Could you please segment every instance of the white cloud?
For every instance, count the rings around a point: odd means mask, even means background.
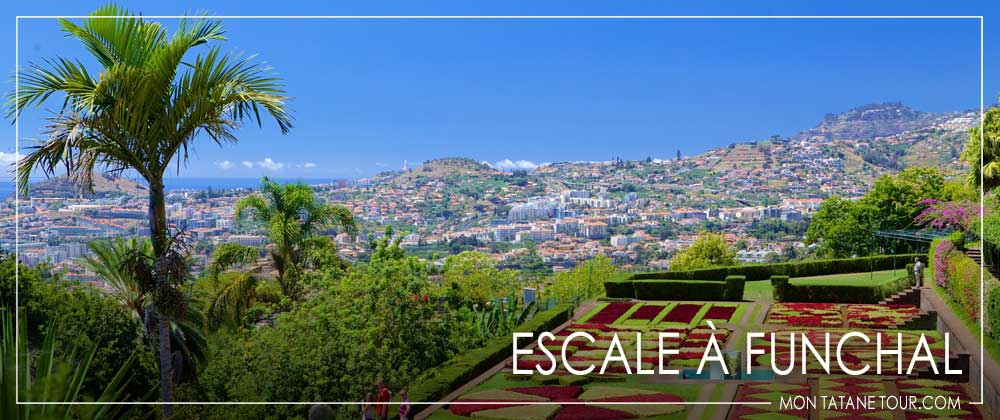
[[[253,166],[253,162],[249,161],[242,161],[242,165],[247,168],[252,168]]]
[[[227,160],[222,161],[213,163],[222,170],[228,170],[233,169],[234,165],[231,161]]]
[[[388,167],[388,164],[381,162],[376,162],[373,164],[377,167],[383,168],[384,167]]]
[[[12,166],[23,156],[16,152],[12,153],[0,152],[0,167],[8,166]]]
[[[317,164],[316,164],[312,162],[306,162],[301,166],[304,168],[308,169],[317,167]]]
[[[258,167],[273,171],[276,171],[284,168],[285,164],[280,162],[276,162],[270,158],[265,158],[264,160],[256,162],[256,164]]]
[[[503,159],[505,160],[497,161],[490,165],[491,166],[497,169],[504,170],[533,170],[545,164],[540,165],[527,160],[521,160],[513,161],[510,159]]]

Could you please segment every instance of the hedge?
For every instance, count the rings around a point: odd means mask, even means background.
[[[788,276],[778,274],[770,279],[773,289],[773,297],[776,302],[795,302],[852,303],[875,304],[908,287],[914,283],[909,275],[902,276],[888,283],[880,285],[797,285],[791,284]]]
[[[631,283],[634,289],[634,298],[644,300],[723,300],[725,293],[725,284],[718,281],[680,280],[637,280]]]
[[[454,390],[475,378],[512,355],[512,336],[497,337],[484,347],[467,351],[422,374],[408,386],[411,401],[438,401]],[[545,331],[550,331],[568,321],[572,318],[574,307],[568,304],[561,304],[548,311],[538,313],[526,322],[515,328],[513,332],[532,332],[536,334]],[[412,410],[415,415],[428,406],[414,406]]]
[[[710,280],[723,281],[728,275],[745,275],[747,281],[766,280],[775,275],[787,275],[791,277],[808,277],[812,276],[885,270],[901,268],[908,263],[912,263],[915,257],[926,257],[926,254],[902,254],[898,255],[877,256],[843,259],[811,260],[773,264],[756,264],[713,268],[685,271],[676,271],[641,273],[631,275],[631,280],[648,280],[659,279],[682,280]]]
[[[632,280],[626,277],[620,277],[609,280],[604,283],[607,296],[613,298],[634,298],[644,300],[718,300],[737,301],[742,300],[745,286],[745,276],[732,275],[727,277],[725,281],[705,280]]]

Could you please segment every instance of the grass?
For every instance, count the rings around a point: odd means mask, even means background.
[[[870,272],[840,274],[808,277],[792,278],[789,284],[800,285],[834,286],[851,285],[881,285],[889,283],[898,278],[907,274],[904,267],[896,270],[890,270]]]
[[[889,283],[906,274],[905,267],[900,269],[858,273],[852,273],[805,277],[792,278],[789,284],[798,285],[833,286],[858,285],[881,285]],[[744,296],[745,300],[761,302],[773,302],[773,294],[770,280],[746,281]],[[926,272],[924,278],[927,278]]]

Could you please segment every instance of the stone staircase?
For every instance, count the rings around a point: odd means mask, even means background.
[[[982,250],[977,248],[970,248],[965,249],[964,253],[978,265],[979,265],[995,276],[997,276],[997,267],[992,266],[984,263],[984,260],[982,254]]]
[[[920,306],[921,296],[921,288],[914,286],[903,290],[879,302],[880,305],[893,304],[903,304],[907,305]]]
[[[918,316],[911,319],[896,327],[901,330],[932,330],[937,328],[937,312],[932,310],[928,311],[921,310]],[[921,307],[921,288],[915,286],[903,290],[879,302],[882,305],[909,305]]]

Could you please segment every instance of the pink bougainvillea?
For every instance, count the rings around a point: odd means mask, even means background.
[[[956,249],[951,240],[942,240],[935,246],[934,253],[934,276],[936,284],[941,287],[947,287],[947,279],[948,267],[952,253],[956,252]]]
[[[967,231],[975,221],[979,220],[980,210],[979,204],[971,201],[941,201],[934,199],[925,199],[916,204],[926,206],[926,207],[914,220],[917,225],[935,229],[955,229],[963,231]]]

